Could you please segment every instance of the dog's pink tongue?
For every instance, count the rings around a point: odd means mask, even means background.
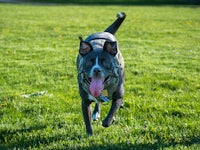
[[[100,78],[92,78],[90,85],[90,92],[93,97],[99,97],[103,88],[103,80]]]

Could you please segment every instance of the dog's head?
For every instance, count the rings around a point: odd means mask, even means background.
[[[81,74],[81,81],[84,87],[84,89],[94,97],[98,97],[100,96],[103,89],[106,89],[113,88],[113,85],[117,85],[118,80],[117,76],[119,75],[118,71],[120,65],[117,56],[119,51],[117,42],[114,37],[113,35],[103,32],[105,33],[98,33],[100,35],[92,35],[90,36],[85,40],[80,39],[79,57],[81,57],[78,66],[79,71]],[[113,39],[109,38],[105,38],[105,37],[109,37],[107,36],[112,36]],[[102,39],[101,37],[102,34],[104,35]]]

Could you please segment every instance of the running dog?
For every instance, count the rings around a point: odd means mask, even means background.
[[[82,111],[86,128],[87,134],[93,134],[92,123],[91,125],[91,120],[97,120],[100,116],[100,102],[109,102],[112,98],[112,104],[108,114],[101,124],[105,127],[109,127],[114,121],[114,115],[123,104],[124,88],[125,75],[124,70],[124,60],[121,53],[119,49],[118,43],[114,35],[126,17],[125,13],[122,12],[117,14],[117,19],[103,32],[98,32],[90,35],[84,40],[79,36],[80,42],[79,53],[77,57],[77,62],[76,62],[78,73],[78,78],[79,92],[82,99]],[[91,103],[96,101],[96,105],[92,114],[91,107]]]

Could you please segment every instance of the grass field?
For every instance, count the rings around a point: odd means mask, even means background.
[[[101,4],[99,5],[104,4],[102,5],[106,4],[113,5],[117,4],[126,5],[155,5],[172,4],[172,5],[177,4],[182,4],[189,5],[193,4],[197,5],[200,4],[200,1],[198,0],[115,0],[111,1],[105,0],[17,0],[19,1],[28,2],[32,2],[55,3],[73,4]]]
[[[0,149],[104,149],[200,149],[200,25],[200,8],[190,6],[164,6],[160,7],[152,6],[87,6],[69,5],[61,6],[0,4],[0,128]],[[114,125],[109,128],[101,127],[101,121],[107,114],[110,104],[102,106],[102,118],[93,124],[95,135],[88,137],[85,132],[85,128],[81,112],[81,100],[79,96],[76,76],[75,59],[78,52],[79,41],[77,36],[81,35],[84,37],[96,31],[103,31],[115,18],[115,14],[120,11],[127,12],[127,18],[117,34],[120,47],[125,59],[126,69],[126,77],[125,108],[118,111]]]

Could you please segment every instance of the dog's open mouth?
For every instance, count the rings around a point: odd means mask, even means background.
[[[85,75],[85,80],[84,80],[89,87],[90,93],[93,97],[99,97],[101,95],[102,91],[103,90],[105,85],[110,81],[110,77],[108,75],[106,78],[94,77],[90,78],[92,77],[86,77]]]
[[[93,77],[91,80],[90,86],[89,87],[91,95],[95,97],[99,97],[103,88],[104,88],[103,79],[102,78],[98,78],[94,77],[96,78]]]

